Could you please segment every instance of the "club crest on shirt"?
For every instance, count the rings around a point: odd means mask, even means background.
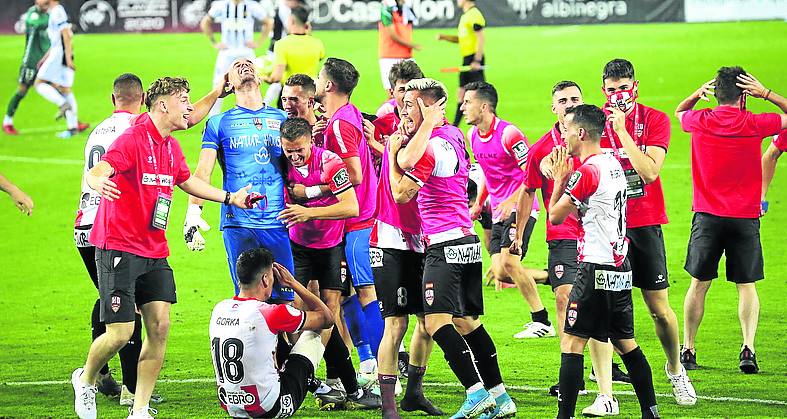
[[[256,117],[252,119],[253,124],[257,130],[262,130],[263,126],[263,124],[261,118],[256,118]]]
[[[564,265],[560,264],[556,265],[555,264],[554,270],[555,276],[559,279],[561,279],[563,277],[564,273]]]
[[[433,304],[434,300],[434,294],[433,283],[430,282],[425,284],[424,298],[426,303],[430,306]]]
[[[644,124],[642,123],[635,125],[635,136],[638,137],[642,136],[642,135],[644,131]]]
[[[111,308],[114,313],[118,312],[121,306],[121,297],[117,295],[112,295],[111,298]]]

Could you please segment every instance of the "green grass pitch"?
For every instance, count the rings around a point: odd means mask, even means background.
[[[90,341],[89,312],[96,295],[73,245],[72,228],[79,192],[84,135],[65,141],[53,136],[63,125],[52,120],[56,108],[30,91],[16,116],[19,137],[0,136],[0,170],[31,195],[37,204],[32,218],[20,216],[5,196],[0,199],[0,417],[73,417],[73,393],[67,381],[73,369],[83,364]],[[605,61],[620,56],[635,63],[642,102],[671,114],[678,102],[725,65],[742,65],[772,89],[784,94],[787,87],[784,59],[787,53],[787,26],[781,22],[754,23],[618,25],[504,28],[488,28],[488,76],[501,93],[500,116],[517,123],[531,140],[537,140],[555,120],[550,111],[550,88],[557,80],[574,79],[584,88],[586,102],[601,104],[600,73]],[[758,284],[762,305],[756,351],[763,371],[758,375],[742,375],[737,367],[740,338],[735,287],[718,279],[709,293],[704,321],[698,337],[698,359],[703,368],[690,374],[700,398],[695,407],[678,408],[663,371],[665,359],[638,290],[634,293],[637,337],[651,364],[663,417],[787,417],[787,325],[784,295],[787,273],[787,244],[783,241],[787,219],[787,168],[781,167],[770,192],[771,211],[761,222],[767,279]],[[216,398],[209,349],[208,322],[213,305],[232,293],[218,222],[218,205],[206,205],[205,217],[214,227],[207,235],[207,249],[201,254],[188,252],[182,241],[180,224],[186,209],[187,197],[178,190],[168,234],[179,292],[179,303],[173,307],[169,347],[158,390],[169,400],[158,407],[162,418],[222,417]],[[111,113],[111,81],[121,72],[135,72],[147,83],[162,75],[182,75],[191,79],[193,99],[208,91],[216,53],[201,34],[77,35],[75,41],[77,74],[75,88],[81,120],[96,124]],[[528,312],[516,289],[496,293],[487,287],[485,323],[497,345],[503,375],[523,417],[546,418],[556,414],[556,401],[543,390],[556,382],[560,358],[557,338],[518,342],[511,337],[528,318]],[[674,120],[672,142],[662,174],[670,223],[664,227],[670,273],[670,301],[682,324],[682,301],[690,278],[682,269],[690,226],[691,190],[689,140]],[[372,31],[316,32],[326,45],[329,56],[348,58],[363,74],[353,99],[360,108],[371,113],[383,99],[376,54],[376,33]],[[441,79],[453,90],[457,76],[440,74],[437,69],[458,64],[456,47],[435,41],[436,30],[417,30],[415,37],[425,48],[416,57],[427,75]],[[445,412],[454,412],[464,398],[437,347],[426,378],[427,392]],[[14,90],[24,38],[4,35],[0,40],[0,93],[3,107]],[[525,263],[536,268],[546,265],[543,217],[533,236]],[[199,152],[201,127],[177,134],[193,170]],[[99,417],[122,418],[128,413],[114,402],[98,396]],[[379,413],[340,412],[320,414],[308,398],[301,416],[372,417]],[[638,416],[636,397],[620,393],[621,417]],[[548,287],[540,286],[541,297],[554,319],[554,300]],[[748,101],[754,112],[776,110],[758,99]],[[593,401],[593,394],[579,398],[578,411]],[[452,91],[448,114],[452,118],[455,98]],[[55,381],[41,386],[17,383]],[[615,385],[615,391],[631,391],[630,387]]]

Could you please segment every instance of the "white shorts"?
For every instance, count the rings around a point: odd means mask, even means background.
[[[38,79],[63,87],[72,87],[74,80],[74,70],[69,68],[63,64],[63,51],[51,51],[39,69],[37,76]]]
[[[234,49],[229,49],[219,50],[214,71],[213,83],[214,85],[220,81],[224,75],[230,68],[234,61],[241,58],[247,58],[253,61],[256,57],[254,50],[250,48],[236,48]]]
[[[380,69],[382,84],[385,89],[391,89],[389,78],[389,74],[392,66],[404,60],[408,60],[415,61],[411,58],[380,58],[379,61]]]

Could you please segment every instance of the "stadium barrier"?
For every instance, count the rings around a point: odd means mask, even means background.
[[[618,23],[726,21],[740,20],[787,19],[787,1],[783,0],[478,0],[478,6],[483,12],[489,26],[507,26]],[[67,0],[63,2],[76,31],[86,33],[117,32],[191,32],[199,30],[199,22],[209,8],[210,0]],[[381,1],[359,0],[307,0],[313,10],[312,21],[316,29],[374,29],[379,21]],[[461,13],[457,8],[455,0],[408,0],[419,19],[418,27],[434,28],[455,26]],[[20,17],[31,4],[31,0],[3,0],[4,6],[0,12],[0,33],[23,33]],[[259,0],[272,15],[279,0]]]

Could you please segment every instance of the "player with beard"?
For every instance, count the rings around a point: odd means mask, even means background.
[[[312,127],[312,135],[316,146],[320,147],[324,147],[324,140],[323,133],[327,124],[327,119],[323,116],[318,117],[315,112],[317,104],[315,100],[316,86],[314,81],[310,76],[303,74],[294,74],[288,78],[282,90],[282,94],[281,99],[283,108],[289,117],[298,117],[306,119]]]
[[[408,83],[402,111],[402,133],[391,136],[388,140],[391,190],[394,200],[402,205],[416,198],[418,204],[422,230],[426,247],[422,288],[427,331],[444,352],[449,365],[466,391],[468,397],[454,417],[476,417],[488,412],[491,417],[508,417],[516,415],[516,406],[505,390],[494,343],[478,318],[484,313],[481,278],[481,244],[474,232],[469,214],[466,185],[468,181],[469,155],[465,149],[464,134],[445,120],[444,106],[447,96],[444,85],[432,79],[416,79]],[[402,148],[404,134],[409,138],[407,146]]]
[[[603,154],[599,143],[605,124],[606,116],[602,110],[592,105],[579,105],[566,111],[564,123],[567,148],[559,147],[552,151],[552,174],[554,181],[549,214],[550,223],[561,224],[571,214],[575,214],[579,220],[577,276],[570,293],[563,338],[561,342],[561,363],[559,380],[558,419],[573,418],[579,389],[582,381],[584,349],[590,337],[604,343],[610,338],[614,346],[622,353],[621,357],[631,375],[632,383],[640,404],[642,418],[659,418],[650,365],[634,339],[633,303],[631,298],[632,272],[627,258],[628,242],[626,237],[627,181],[620,163],[611,155]],[[571,157],[580,159],[581,165],[574,172],[574,161]]]

